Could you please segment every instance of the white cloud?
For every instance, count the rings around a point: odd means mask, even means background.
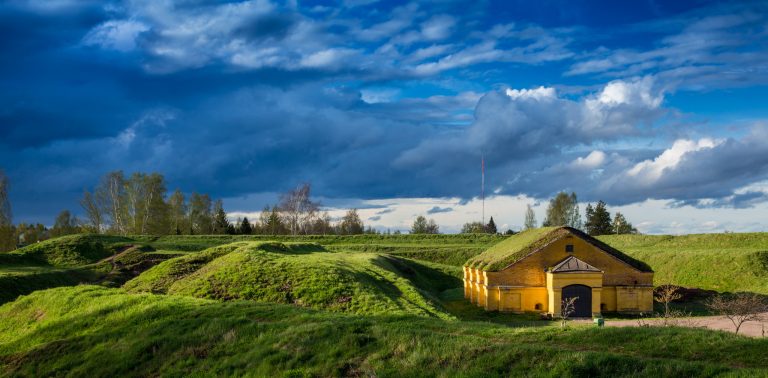
[[[529,98],[537,100],[553,99],[557,97],[556,91],[554,88],[541,86],[533,89],[506,89],[505,91],[506,95],[514,99],[522,99]]]
[[[680,162],[684,155],[688,153],[713,148],[723,142],[706,138],[698,141],[686,140],[677,140],[670,148],[666,150],[653,160],[646,160],[639,163],[627,171],[627,175],[633,177],[646,184],[650,184],[656,181],[661,177],[665,170],[674,169]]]
[[[106,49],[110,49],[124,52],[134,50],[137,45],[136,41],[139,35],[144,32],[151,30],[149,26],[141,22],[130,20],[121,21],[119,20],[111,20],[103,23],[91,30],[83,39],[84,45],[96,45]]]
[[[598,103],[602,105],[613,106],[628,104],[642,104],[650,108],[658,108],[661,104],[663,100],[663,94],[659,91],[654,91],[654,82],[652,76],[647,76],[639,80],[633,81],[623,81],[619,80],[608,83],[603,89],[601,93],[593,100],[588,100],[588,106],[597,106],[592,104]]]
[[[332,48],[313,53],[302,58],[300,64],[301,66],[313,68],[341,68],[343,62],[356,56],[359,52],[359,50],[339,48]]]
[[[602,151],[596,150],[591,152],[585,157],[580,157],[573,161],[573,165],[577,167],[590,169],[594,169],[602,165],[606,160],[606,154]]]
[[[397,97],[401,93],[399,89],[390,88],[386,88],[378,89],[373,88],[371,89],[365,89],[361,90],[361,99],[367,103],[371,104],[380,103],[386,103],[393,102]]]
[[[440,40],[448,37],[456,23],[456,19],[454,17],[447,15],[438,15],[433,17],[421,24],[421,33],[425,40]]]
[[[768,231],[768,203],[764,203],[754,208],[745,209],[675,208],[669,207],[667,201],[659,200],[648,200],[636,204],[621,206],[609,206],[608,210],[613,214],[620,212],[643,233],[654,234],[675,234],[721,232],[727,231],[742,232]],[[326,208],[332,218],[341,218],[349,208],[356,207],[364,223],[382,231],[409,230],[416,216],[423,215],[436,220],[442,233],[458,233],[464,223],[481,220],[481,201],[477,198],[467,201],[462,201],[458,198],[388,198],[386,199],[356,200],[336,200],[334,206]],[[502,195],[485,198],[486,222],[492,216],[502,232],[509,228],[519,231],[523,227],[527,205],[532,205],[540,226],[546,213],[547,202],[524,196],[510,196]],[[251,220],[258,219],[259,211],[234,210],[245,204],[254,205],[252,201],[245,202],[238,199],[224,199],[225,208],[233,210],[228,213],[231,218],[247,216]],[[274,193],[264,197],[263,202],[255,205],[259,208],[275,200],[278,196]],[[444,209],[449,208],[453,210],[428,214],[434,208]],[[581,214],[584,214],[586,203],[580,203]]]
[[[519,160],[529,160],[548,155],[553,158],[560,150],[601,142],[607,142],[642,133],[642,128],[654,122],[664,111],[657,106],[664,94],[654,91],[650,79],[643,78],[624,82],[613,82],[607,85],[613,88],[628,88],[623,91],[609,90],[621,103],[612,102],[605,104],[599,101],[605,90],[576,99],[558,96],[554,88],[542,87],[531,89],[508,89],[502,92],[492,91],[481,98],[475,109],[475,121],[469,128],[462,130],[452,130],[444,135],[424,141],[418,146],[403,153],[394,163],[399,166],[427,164],[434,170],[436,165],[445,165],[444,172],[451,172],[458,161],[465,161],[475,156],[482,150],[496,157],[500,164],[510,164],[519,169]]]

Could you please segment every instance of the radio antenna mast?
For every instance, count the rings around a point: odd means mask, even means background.
[[[484,207],[484,191],[485,171],[484,154],[481,154],[481,189],[482,211],[482,225],[485,226]]]

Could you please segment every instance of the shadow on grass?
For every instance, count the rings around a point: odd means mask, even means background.
[[[701,330],[661,329],[549,329],[522,331],[478,323],[466,323],[414,317],[359,317],[304,310],[282,305],[240,302],[218,303],[149,295],[129,295],[113,290],[78,288],[73,298],[61,298],[62,303],[76,301],[78,306],[62,313],[60,319],[44,319],[26,334],[5,343],[0,351],[0,363],[6,375],[84,375],[97,376],[146,375],[188,375],[203,372],[213,375],[328,376],[368,375],[391,376],[431,376],[435,375],[490,376],[714,376],[745,368],[743,375],[766,374],[768,342]],[[31,301],[25,308],[46,310],[45,301]]]

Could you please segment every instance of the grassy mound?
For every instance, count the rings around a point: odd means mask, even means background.
[[[768,233],[729,233],[725,234],[708,234],[673,236],[663,235],[658,236],[648,235],[612,235],[598,237],[603,241],[635,258],[647,262],[655,271],[654,280],[656,285],[669,283],[690,287],[694,287],[722,292],[732,292],[747,291],[768,294]]]
[[[188,252],[200,251],[212,247],[235,242],[247,241],[311,242],[319,244],[332,251],[353,252],[371,252],[392,254],[397,256],[458,266],[462,266],[466,260],[482,252],[489,247],[505,238],[499,235],[477,234],[445,235],[415,235],[302,235],[298,236],[242,235],[194,235],[149,237],[145,236],[133,236],[137,243],[143,243],[149,245],[159,250],[170,250]]]
[[[272,242],[238,242],[175,258],[159,264],[124,285],[125,289],[131,292],[146,292],[174,294],[221,300],[250,300],[262,302],[287,303],[306,307],[362,314],[407,314],[450,318],[431,293],[416,286],[413,281],[419,275],[410,266],[393,257],[368,253],[329,253],[317,244],[287,244]]]
[[[187,376],[200,374],[215,376],[396,376],[401,377],[442,376],[626,376],[647,377],[670,376],[703,377],[722,375],[761,376],[768,374],[768,340],[742,337],[727,333],[693,329],[663,328],[611,328],[575,327],[563,330],[555,327],[515,328],[477,322],[460,322],[420,317],[377,316],[372,317],[313,311],[290,306],[244,302],[220,302],[177,296],[157,296],[149,294],[127,294],[122,290],[87,286],[40,291],[0,307],[0,374],[11,376]]]
[[[73,267],[92,263],[110,256],[121,246],[130,243],[132,239],[116,236],[79,234],[65,236],[51,239],[24,247],[9,253],[0,253],[0,265],[41,264],[62,267]]]

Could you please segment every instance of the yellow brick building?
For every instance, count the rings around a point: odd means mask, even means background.
[[[579,230],[568,227],[546,227],[528,230],[512,236],[468,261],[464,268],[464,289],[466,298],[489,311],[520,312],[540,312],[559,316],[563,299],[576,296],[574,317],[598,316],[603,312],[637,313],[653,311],[653,271],[647,264],[632,258]]]

